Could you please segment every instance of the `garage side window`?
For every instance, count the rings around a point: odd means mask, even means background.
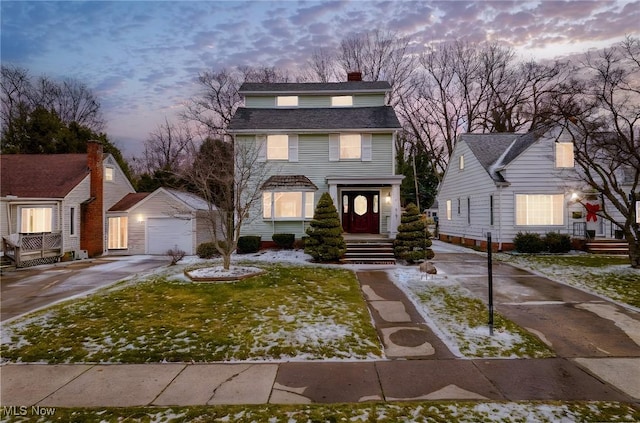
[[[125,216],[121,217],[108,217],[108,249],[124,249],[128,248],[127,246],[128,232],[127,228],[128,224],[128,217]]]

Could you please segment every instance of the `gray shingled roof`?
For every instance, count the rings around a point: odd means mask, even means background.
[[[292,108],[288,109],[262,108],[238,108],[228,127],[231,132],[249,132],[259,130],[329,130],[352,129],[399,129],[401,126],[392,107],[388,106],[378,107],[328,108]]]
[[[279,188],[300,188],[307,189],[318,190],[318,187],[304,175],[273,175],[266,181],[265,181],[261,187],[261,190],[276,190]]]
[[[339,93],[350,92],[354,93],[363,92],[387,92],[391,87],[389,83],[385,81],[349,81],[347,82],[319,83],[243,83],[239,90],[240,94],[254,93],[258,94],[277,93],[302,94],[322,93],[341,92]]]
[[[479,162],[485,169],[491,178],[496,182],[505,183],[506,181],[500,172],[501,168],[509,164],[539,139],[545,130],[522,134],[508,133],[474,134],[462,134],[460,139],[466,143]]]

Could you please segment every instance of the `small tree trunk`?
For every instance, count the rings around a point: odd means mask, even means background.
[[[629,256],[632,268],[640,269],[640,241],[636,238],[631,237],[627,237],[629,245]]]
[[[230,252],[228,253],[224,253],[223,256],[223,266],[224,270],[229,270],[230,268],[231,258],[231,254]]]

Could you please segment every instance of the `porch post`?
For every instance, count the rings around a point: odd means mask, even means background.
[[[389,237],[394,240],[397,234],[397,229],[399,225],[401,213],[400,208],[400,185],[394,183],[391,187],[391,212],[388,231],[389,231]]]
[[[338,202],[338,194],[337,185],[335,184],[329,184],[329,193],[332,199],[334,204],[337,209],[340,209],[340,206]]]

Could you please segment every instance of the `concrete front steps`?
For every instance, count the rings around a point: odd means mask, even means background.
[[[397,264],[393,252],[393,240],[381,237],[379,238],[355,239],[346,238],[347,251],[343,259],[344,263],[359,264]]]
[[[586,243],[586,248],[587,252],[596,254],[600,254],[625,255],[629,253],[629,249],[627,241],[616,239],[606,239],[592,239]]]

